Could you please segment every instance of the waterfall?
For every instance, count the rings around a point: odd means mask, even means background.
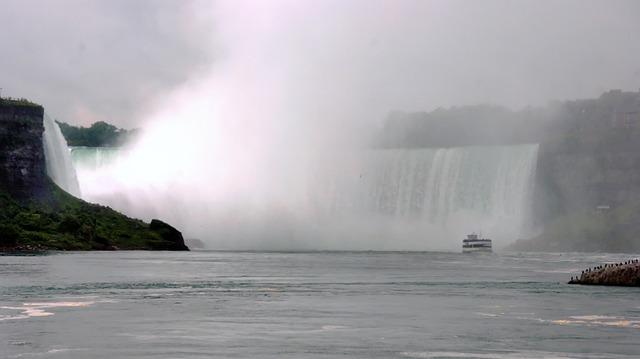
[[[81,193],[83,194],[83,199],[92,202],[96,202],[104,204],[113,205],[100,196],[103,192],[113,189],[114,184],[113,179],[109,174],[110,169],[121,162],[126,153],[122,148],[116,147],[86,147],[79,146],[70,148],[70,156],[78,178]],[[137,212],[135,215],[141,215]]]
[[[448,223],[456,213],[465,212],[506,221],[517,221],[519,225],[523,222],[530,204],[531,188],[537,156],[537,144],[516,146],[468,147],[440,149],[396,150],[375,151],[368,159],[369,168],[365,169],[363,181],[367,192],[363,202],[365,208],[396,216],[413,216],[434,223]]]
[[[127,166],[128,149],[72,147],[71,155],[77,170],[84,199],[111,206],[132,216],[147,219],[157,215],[177,225],[188,235],[209,241],[211,248],[267,248],[358,249],[459,250],[461,240],[465,234],[476,231],[494,239],[494,246],[499,247],[529,234],[532,196],[538,149],[538,145],[529,145],[375,150],[346,153],[332,160],[311,164],[308,178],[295,177],[299,181],[307,181],[306,191],[281,194],[261,198],[259,202],[242,197],[229,203],[222,203],[210,195],[193,195],[201,191],[177,182],[161,188],[136,185],[139,178],[130,175]]]
[[[81,195],[79,184],[66,141],[57,123],[46,114],[43,119],[44,123],[44,127],[43,144],[45,152],[46,166],[47,173],[52,180],[65,191],[77,197]]]
[[[501,245],[529,235],[532,230],[530,221],[534,180],[538,150],[538,144],[506,146],[477,146],[450,148],[395,149],[373,150],[338,170],[339,174],[330,176],[329,180],[313,187],[311,196],[322,196],[313,202],[323,211],[346,215],[357,213],[366,218],[374,218],[385,223],[385,229],[390,236],[401,237],[409,232],[410,236],[435,237],[442,239],[437,248],[450,249],[466,234],[472,232],[481,232],[494,239]]]
[[[122,157],[122,149],[118,147],[83,147],[80,146],[76,147],[71,147],[71,157],[74,167],[75,167],[79,177],[83,177],[79,172],[91,172],[118,163]]]

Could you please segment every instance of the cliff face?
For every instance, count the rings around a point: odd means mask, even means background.
[[[9,103],[0,105],[0,189],[21,200],[44,195],[46,179],[44,151],[42,143],[43,125],[43,110],[42,106],[13,104]]]
[[[549,135],[541,142],[538,160],[535,205],[536,220],[544,230],[542,234],[527,243],[520,242],[515,249],[549,250],[584,250],[623,251],[640,249],[640,239],[637,234],[640,229],[640,216],[636,214],[640,208],[640,93],[632,92],[611,91],[594,100],[584,100],[565,103]]]
[[[627,203],[640,201],[640,93],[626,93],[615,91],[605,94],[596,100],[577,101],[566,104],[562,118],[558,119],[555,134],[543,141],[540,146],[539,181],[546,191],[558,199],[556,208],[549,208],[554,211],[568,212],[602,208],[616,208]]]
[[[43,142],[43,107],[24,101],[16,101],[0,99],[0,250],[56,249],[61,250],[103,250],[126,249],[175,250],[188,250],[180,232],[164,222],[154,220],[151,225],[125,216],[107,207],[88,203],[74,197],[57,187],[47,176]]]

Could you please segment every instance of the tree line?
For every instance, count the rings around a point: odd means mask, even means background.
[[[125,130],[127,129],[120,129],[108,123],[101,121],[95,123],[88,127],[79,127],[68,124],[64,122],[56,121],[69,146],[104,147],[111,147],[120,146],[130,141],[139,133],[140,129]]]

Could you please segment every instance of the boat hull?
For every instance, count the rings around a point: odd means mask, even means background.
[[[487,238],[482,238],[476,233],[468,234],[466,239],[464,239],[462,244],[463,253],[478,253],[476,252],[485,253],[492,253],[492,240]]]
[[[471,248],[464,248],[462,249],[462,253],[492,253],[492,248],[490,247],[473,247]]]

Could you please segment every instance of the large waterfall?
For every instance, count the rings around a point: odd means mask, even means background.
[[[517,145],[513,146],[479,146],[475,147],[373,150],[360,159],[361,167],[352,165],[338,170],[349,175],[333,175],[322,187],[324,200],[319,202],[327,211],[342,213],[359,213],[369,216],[378,216],[389,226],[399,222],[393,236],[402,237],[404,233],[416,237],[437,236],[438,247],[450,248],[452,238],[460,239],[468,232],[481,232],[497,240],[498,246],[530,234],[531,226],[530,218],[538,145]]]
[[[532,192],[539,145],[517,145],[512,146],[488,146],[430,149],[398,149],[370,150],[343,156],[337,161],[316,166],[307,180],[306,195],[289,198],[269,198],[258,205],[236,202],[226,211],[207,195],[185,198],[182,187],[174,185],[170,193],[146,193],[144,188],[126,188],[121,178],[115,192],[109,194],[118,178],[105,169],[117,167],[127,155],[124,150],[109,148],[72,148],[72,157],[78,172],[81,188],[86,199],[110,205],[131,215],[147,219],[156,215],[178,224],[187,235],[214,241],[211,247],[236,248],[249,248],[256,245],[255,236],[262,247],[269,248],[269,241],[277,242],[283,247],[342,249],[435,249],[458,250],[463,236],[471,231],[480,232],[494,239],[498,247],[528,234]]]
[[[46,114],[44,116],[44,129],[43,142],[45,153],[47,174],[56,184],[69,193],[77,197],[81,196],[79,185],[74,166],[71,159],[69,149],[65,139],[57,123]]]
[[[81,172],[86,175],[86,174],[118,163],[123,158],[123,150],[118,147],[71,147],[71,157],[77,172]]]

